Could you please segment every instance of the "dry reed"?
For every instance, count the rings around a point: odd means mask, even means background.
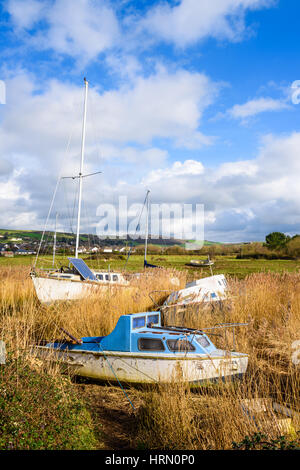
[[[300,412],[300,366],[292,362],[293,342],[300,339],[300,276],[296,274],[274,274],[263,273],[249,275],[244,281],[230,279],[230,303],[222,307],[211,310],[196,306],[184,312],[184,323],[186,327],[203,328],[224,322],[246,322],[249,326],[236,328],[236,350],[249,354],[249,365],[245,380],[240,384],[204,388],[193,392],[184,384],[173,383],[169,386],[160,386],[155,390],[144,390],[142,397],[144,403],[138,414],[139,424],[139,439],[148,448],[183,449],[230,449],[233,441],[238,441],[255,432],[264,432],[270,439],[283,434],[294,439],[298,424],[295,420],[284,427],[277,414],[269,407],[263,412],[255,407],[250,413],[245,404],[255,400],[267,399],[292,408]],[[131,290],[121,288],[112,292],[108,291],[80,302],[72,302],[46,307],[39,304],[26,268],[0,268],[0,339],[4,339],[10,351],[16,356],[26,356],[30,362],[29,345],[42,339],[62,338],[61,326],[75,336],[104,335],[111,332],[121,314],[153,310],[155,306],[149,296],[150,292],[160,290],[155,295],[156,302],[161,303],[173,287],[169,278],[174,275],[174,271],[156,270],[142,276]],[[211,337],[218,347],[233,349],[232,335],[228,333],[226,337]],[[184,286],[186,273],[175,273],[180,279],[180,287]]]

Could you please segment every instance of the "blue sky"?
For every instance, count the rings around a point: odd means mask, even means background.
[[[138,0],[5,0],[0,3],[0,80],[5,81],[7,93],[6,105],[0,105],[0,227],[40,229],[43,225],[58,175],[77,173],[79,164],[83,86],[83,75],[90,80],[87,137],[86,166],[88,171],[102,170],[103,174],[86,184],[83,197],[87,215],[83,217],[83,229],[94,232],[97,221],[97,206],[101,203],[116,203],[119,195],[127,195],[130,203],[143,201],[146,188],[150,188],[153,202],[203,203],[205,210],[205,238],[226,242],[262,240],[269,231],[279,230],[291,234],[300,233],[300,190],[299,186],[300,106],[293,103],[291,85],[300,78],[299,25],[300,6],[296,0]],[[55,209],[69,206],[68,213],[72,212],[75,185],[71,182],[60,190],[50,221],[55,218]]]

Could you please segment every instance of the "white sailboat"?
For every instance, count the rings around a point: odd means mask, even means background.
[[[78,257],[79,252],[82,188],[83,178],[90,175],[83,175],[85,146],[87,104],[88,86],[88,82],[84,77],[85,89],[82,136],[81,151],[80,170],[78,175],[71,178],[78,178],[79,182],[79,193],[75,253],[75,258],[68,258],[70,263],[70,267],[63,267],[58,271],[53,270],[47,273],[37,273],[35,268],[37,263],[38,253],[34,266],[30,275],[32,279],[36,293],[41,303],[49,304],[56,301],[75,300],[80,299],[95,294],[100,290],[118,286],[127,287],[129,283],[121,273],[107,272],[91,270],[82,259]],[[55,247],[53,254],[55,257]]]

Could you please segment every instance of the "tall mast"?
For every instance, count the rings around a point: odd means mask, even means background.
[[[150,190],[147,190],[146,199],[147,197],[147,204],[146,219],[146,223],[145,240],[145,247],[144,260],[144,264],[145,266],[147,255],[147,248],[148,240],[149,222],[149,196]]]
[[[75,258],[78,258],[79,239],[80,225],[81,208],[82,194],[82,184],[83,174],[82,176],[83,170],[84,158],[85,142],[86,124],[87,104],[88,82],[85,77],[84,79],[85,87],[84,107],[83,120],[82,135],[81,154],[81,159],[79,177],[79,190],[78,209],[77,224],[76,241],[75,254]]]

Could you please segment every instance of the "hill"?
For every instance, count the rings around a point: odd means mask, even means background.
[[[15,243],[37,242],[41,240],[42,235],[42,231],[32,230],[0,229],[0,244]],[[102,239],[93,234],[83,234],[80,235],[80,243],[84,244],[87,243],[97,244],[101,246],[106,245],[122,245],[126,242],[135,245],[144,244],[144,239],[142,238],[133,241],[128,235],[126,240],[117,238],[115,239]],[[170,246],[177,245],[182,246],[186,242],[183,240],[171,238],[172,239],[164,239],[160,238],[152,240],[150,235],[150,243],[161,246]],[[67,243],[71,245],[75,243],[76,236],[74,233],[66,232],[57,232],[56,236],[57,238],[57,242]],[[221,244],[221,242],[208,241],[204,240],[204,246]],[[50,231],[46,231],[45,238],[50,239],[54,237],[54,232]]]

